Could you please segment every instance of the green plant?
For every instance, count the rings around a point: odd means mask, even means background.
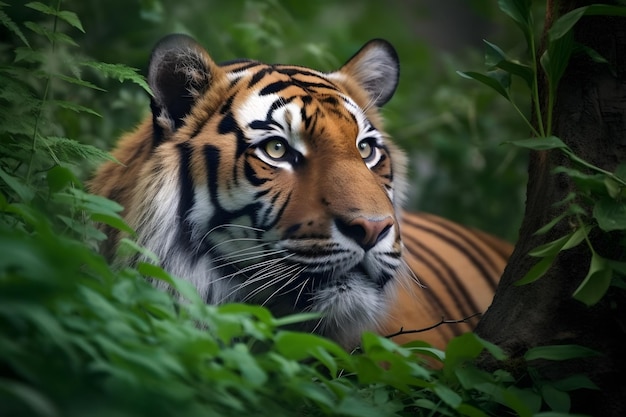
[[[500,415],[505,410],[524,416],[539,416],[545,407],[565,414],[568,408],[566,391],[590,384],[584,379],[549,384],[538,378],[533,386],[520,389],[509,371],[481,371],[471,363],[483,352],[505,359],[498,348],[469,333],[452,341],[445,353],[417,341],[403,348],[382,337],[365,333],[360,351],[349,354],[322,337],[288,331],[284,327],[308,317],[302,315],[275,319],[263,307],[242,305],[207,306],[192,288],[151,263],[141,263],[135,268],[117,268],[108,264],[95,250],[104,235],[92,224],[95,220],[132,233],[119,216],[119,205],[86,192],[79,178],[90,166],[110,156],[72,135],[84,121],[97,119],[97,112],[80,100],[101,89],[84,75],[90,71],[119,80],[128,80],[145,87],[143,79],[132,69],[117,64],[111,65],[83,56],[72,33],[83,32],[80,16],[62,8],[59,0],[52,7],[35,1],[25,7],[36,12],[37,21],[16,22],[7,15],[8,5],[0,2],[0,23],[19,45],[2,44],[2,50],[13,54],[0,63],[0,275],[0,415],[72,416],[145,415],[223,416],[232,415],[442,416],[459,415],[477,416]],[[589,354],[575,349],[555,355],[549,351],[533,351],[527,359],[561,359]],[[173,287],[175,295],[159,291],[145,280],[145,276],[164,281]],[[124,250],[141,251],[130,239]],[[433,363],[443,368],[432,370]]]
[[[562,213],[536,232],[536,234],[545,234],[561,221],[569,221],[573,226],[570,233],[531,251],[530,256],[542,258],[517,284],[521,285],[533,282],[545,274],[561,251],[570,249],[584,242],[589,248],[591,259],[586,277],[574,293],[574,297],[588,305],[596,304],[606,293],[610,285],[625,287],[626,261],[617,259],[608,259],[600,255],[589,239],[590,233],[621,233],[623,248],[626,241],[626,165],[621,165],[613,172],[608,172],[582,159],[558,137],[553,136],[553,114],[558,86],[573,53],[585,53],[596,62],[607,63],[598,53],[587,47],[574,42],[572,27],[584,16],[602,15],[613,16],[626,16],[626,10],[623,6],[593,5],[579,8],[559,17],[548,30],[545,50],[540,57],[536,56],[537,45],[530,0],[500,0],[499,5],[502,11],[512,19],[523,33],[530,55],[530,64],[524,64],[510,58],[496,45],[486,42],[486,62],[489,72],[485,74],[474,72],[459,72],[462,76],[476,80],[489,87],[507,100],[526,123],[535,138],[509,141],[514,146],[537,151],[558,150],[564,154],[572,164],[568,167],[560,166],[553,170],[553,174],[567,174],[577,185],[577,190],[556,205],[568,207]],[[530,91],[533,99],[532,117],[527,117],[516,104],[510,92],[513,78],[521,80]],[[539,74],[541,70],[547,79],[547,101],[543,107],[539,95]]]

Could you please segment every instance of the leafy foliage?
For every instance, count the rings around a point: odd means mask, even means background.
[[[494,90],[507,100],[522,117],[536,137],[531,139],[519,140],[508,142],[516,146],[537,151],[556,150],[564,153],[571,163],[571,167],[558,166],[553,173],[568,175],[577,185],[577,191],[569,195],[556,205],[568,207],[561,214],[539,230],[536,234],[545,234],[559,222],[568,221],[575,226],[570,233],[531,251],[528,255],[541,258],[517,284],[522,285],[535,281],[547,272],[560,252],[586,243],[591,254],[591,258],[586,277],[574,293],[574,298],[588,305],[596,304],[606,293],[611,285],[624,286],[626,263],[622,260],[609,260],[600,255],[588,238],[599,229],[601,233],[620,232],[622,246],[626,245],[626,165],[620,165],[613,174],[591,164],[579,157],[564,143],[552,134],[552,116],[558,84],[573,53],[587,53],[595,62],[607,62],[596,53],[583,45],[574,45],[572,28],[584,15],[626,16],[626,9],[620,6],[594,5],[579,8],[559,17],[548,31],[547,47],[539,60],[535,55],[535,38],[530,1],[518,0],[501,0],[499,4],[501,9],[515,21],[525,37],[532,61],[528,65],[509,59],[499,47],[487,42],[486,63],[491,71],[487,74],[466,71],[460,75],[476,80]],[[510,94],[511,81],[513,77],[521,78],[530,89],[535,102],[534,115],[537,127],[521,112]],[[545,111],[539,108],[538,77],[539,65],[545,73],[548,85],[548,102]]]
[[[502,361],[502,351],[470,333],[453,340],[444,353],[418,341],[401,348],[385,338],[365,333],[360,351],[349,354],[332,342],[314,335],[291,332],[285,327],[308,316],[273,318],[265,308],[245,305],[207,306],[187,283],[178,280],[152,263],[143,263],[134,268],[117,268],[108,264],[95,249],[104,236],[93,224],[93,220],[132,233],[119,215],[121,206],[86,192],[80,178],[93,165],[108,157],[94,143],[93,137],[77,134],[86,123],[97,123],[99,113],[89,103],[102,92],[97,80],[129,81],[144,87],[146,82],[132,69],[119,64],[107,64],[84,55],[71,33],[84,32],[81,14],[63,9],[61,0],[50,6],[39,2],[26,3],[25,8],[37,13],[28,21],[10,18],[8,5],[0,2],[0,22],[19,46],[2,43],[2,50],[13,54],[0,63],[0,410],[1,415],[69,416],[140,415],[226,416],[230,415],[445,416],[455,415],[482,416],[516,413],[521,416],[566,415],[569,408],[569,390],[594,387],[585,377],[549,382],[536,375],[531,385],[522,387],[506,369],[489,372],[475,368],[472,361],[485,351]],[[546,349],[530,351],[526,359],[532,371],[532,361],[563,359],[591,354],[569,346],[559,351]],[[167,282],[174,289],[170,295],[148,284],[146,277]],[[127,238],[125,251],[144,250]],[[267,34],[282,29],[265,21]],[[95,70],[94,79],[83,76],[83,68]]]

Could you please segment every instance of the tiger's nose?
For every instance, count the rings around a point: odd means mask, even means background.
[[[392,217],[387,217],[381,220],[371,220],[364,217],[358,217],[347,222],[340,219],[335,219],[335,223],[338,229],[341,233],[355,241],[358,244],[366,251],[370,250],[373,247],[388,234],[394,222]]]

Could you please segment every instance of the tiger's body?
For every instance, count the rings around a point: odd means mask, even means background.
[[[195,41],[180,34],[163,39],[152,52],[148,80],[153,92],[152,117],[120,141],[114,155],[122,164],[108,163],[101,167],[91,183],[92,191],[122,203],[126,220],[136,231],[138,242],[155,253],[167,271],[192,283],[209,304],[236,301],[267,305],[277,316],[302,311],[320,312],[322,319],[303,324],[301,329],[329,336],[347,348],[357,345],[362,330],[391,330],[398,325],[416,328],[456,312],[431,306],[430,296],[413,281],[415,275],[421,278],[430,242],[419,238],[414,222],[433,222],[432,218],[400,213],[405,184],[405,156],[384,133],[378,108],[390,99],[398,82],[398,58],[392,46],[381,40],[370,41],[338,71],[326,74],[308,68],[243,60],[217,65]],[[112,258],[121,233],[110,228],[103,252]],[[485,310],[493,292],[492,287],[480,301],[458,311],[475,313]],[[442,306],[455,297],[445,290],[434,297]],[[464,282],[462,288],[471,288],[475,282]],[[423,283],[437,287],[436,279]],[[502,270],[502,260],[494,269]]]

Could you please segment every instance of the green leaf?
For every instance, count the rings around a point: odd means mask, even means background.
[[[227,364],[241,372],[247,383],[254,387],[259,387],[266,383],[268,379],[266,372],[261,368],[245,344],[241,343],[237,343],[230,349],[224,349],[220,352],[220,356]]]
[[[499,9],[514,20],[524,31],[532,29],[530,26],[532,17],[531,16],[531,0],[498,0]]]
[[[38,35],[45,36],[49,42],[54,43],[59,43],[66,44],[77,47],[78,45],[73,39],[64,33],[60,32],[55,32],[50,30],[45,27],[33,22],[25,22],[23,25]]]
[[[47,100],[51,105],[55,105],[59,107],[73,111],[77,113],[87,113],[101,118],[102,116],[94,110],[76,103],[66,101],[58,100]]]
[[[52,15],[56,15],[57,11],[53,8],[47,5],[40,2],[31,2],[24,5],[27,7],[45,14]]]
[[[312,320],[319,320],[321,317],[321,313],[299,313],[297,314],[291,314],[286,316],[275,318],[273,320],[275,326],[288,326],[288,325],[300,323]]]
[[[610,16],[626,16],[626,8],[622,6],[614,6],[597,4],[579,8],[569,12],[562,16],[554,22],[552,26],[548,32],[549,40],[556,40],[568,34],[576,23],[585,15],[589,16],[593,15]]]
[[[485,55],[485,64],[489,67],[497,67],[499,63],[507,59],[505,53],[496,45],[487,41],[488,40],[483,40],[486,46]]]
[[[58,10],[40,2],[30,2],[24,6],[45,14],[55,16],[65,21],[72,26],[78,29],[82,32],[85,32],[83,28],[79,18],[74,12],[68,11],[62,11]]]
[[[556,174],[563,173],[569,176],[581,190],[601,193],[606,190],[605,181],[605,174],[588,174],[577,169],[561,166],[557,166],[552,172]]]
[[[609,65],[610,63],[606,58],[601,55],[594,49],[588,46],[576,43],[574,46],[574,53],[581,53],[586,55],[591,58],[593,62],[600,64],[605,64]]]
[[[62,166],[58,165],[47,171],[46,177],[50,191],[55,192],[59,191],[63,189],[70,184],[78,184],[80,183],[78,179],[71,170]]]
[[[582,7],[569,12],[557,19],[552,25],[548,32],[549,41],[554,41],[559,39],[566,35],[570,34],[573,27],[580,19],[585,13],[587,7]]]
[[[532,138],[513,141],[505,142],[519,147],[540,151],[542,150],[561,149],[565,149],[569,147],[561,140],[557,137],[553,136],[542,138]]]
[[[10,18],[4,11],[0,10],[0,24],[18,36],[23,43],[30,48],[30,45],[27,39],[22,32],[17,24],[10,19]]]
[[[96,70],[107,78],[117,79],[119,82],[130,81],[142,87],[146,92],[152,96],[153,94],[149,86],[143,77],[138,73],[138,69],[126,66],[122,64],[111,64],[100,62],[85,62],[81,64]]]
[[[116,229],[127,233],[133,236],[134,230],[118,215],[107,214],[99,213],[94,213],[90,216],[93,221],[105,224],[110,226]]]
[[[143,258],[150,261],[154,264],[158,264],[159,262],[158,256],[151,251],[144,247],[140,245],[136,242],[126,237],[121,239],[116,252],[116,256],[120,259],[124,259],[129,258],[136,254],[140,254]],[[132,235],[135,235],[134,231]]]
[[[73,77],[66,76],[62,74],[50,74],[51,76],[72,84],[104,92],[105,90],[99,87],[92,83]]]
[[[38,147],[47,147],[51,154],[57,155],[63,160],[69,162],[76,160],[81,163],[87,161],[96,163],[100,163],[104,161],[110,161],[117,162],[112,155],[94,146],[81,143],[75,140],[63,137],[50,136],[38,139],[37,143]]]
[[[588,236],[590,231],[592,230],[592,226],[587,225],[583,225],[577,229],[571,234],[570,233],[570,238],[566,241],[561,250],[567,250],[577,246]]]
[[[289,359],[296,360],[301,360],[313,357],[313,350],[322,349],[332,353],[339,358],[349,361],[348,353],[336,344],[329,340],[314,334],[285,331],[279,331],[274,341],[277,351],[282,355]]]
[[[45,62],[47,56],[39,50],[34,50],[29,47],[19,47],[14,50],[15,54],[15,58],[14,62],[16,63],[20,62],[39,63]]]
[[[465,362],[475,359],[485,348],[483,340],[478,338],[474,333],[466,333],[450,340],[445,350],[444,369],[444,374],[450,376],[454,371],[458,367]]]
[[[499,47],[485,40],[482,41],[486,44],[485,61],[486,65],[493,68],[499,68],[512,75],[518,76],[524,80],[529,88],[532,88],[534,80],[534,74],[532,68],[509,59]]]
[[[517,25],[522,32],[525,38],[528,47],[531,47],[531,41],[534,31],[531,9],[531,0],[498,0],[499,8],[507,15],[514,20]]]
[[[606,293],[611,283],[613,271],[609,265],[607,260],[599,255],[595,252],[592,252],[592,257],[588,273],[581,284],[574,292],[573,297],[589,306],[596,304]]]
[[[547,405],[553,410],[559,412],[567,413],[569,411],[571,403],[569,395],[566,393],[557,389],[551,385],[545,385],[541,387],[541,393]]]
[[[570,249],[581,243],[588,234],[591,228],[588,226],[583,226],[564,236],[555,240],[539,246],[529,252],[529,255],[535,257],[540,257],[553,256],[557,255],[560,251]]]
[[[569,32],[568,34],[553,41],[549,42],[548,47],[540,59],[540,62],[547,75],[551,92],[555,93],[556,89],[569,62],[570,57],[574,48],[574,40],[573,33]]]
[[[488,414],[481,410],[473,406],[466,403],[462,403],[459,407],[458,406],[456,411],[461,415],[471,417],[488,417]]]
[[[600,389],[587,375],[577,374],[563,379],[552,382],[552,385],[556,388],[562,391],[571,391],[581,389],[587,389],[598,390]]]
[[[543,258],[532,267],[530,269],[521,279],[515,282],[515,285],[525,285],[533,282],[542,277],[550,268],[556,256],[548,256]]]
[[[597,201],[593,210],[593,216],[597,221],[600,228],[607,232],[618,230],[626,230],[626,202],[618,201],[611,198],[604,197]]]
[[[65,21],[72,26],[76,28],[82,32],[85,33],[81,22],[77,15],[73,12],[69,11],[59,11],[57,15],[59,18]]]
[[[559,222],[564,218],[570,214],[566,212],[563,212],[558,216],[539,229],[533,234],[536,235],[541,235],[546,233],[550,230]]]
[[[436,383],[432,389],[435,394],[445,403],[454,409],[457,409],[461,405],[462,401],[461,396],[448,387],[440,383]]]
[[[0,170],[0,178],[5,182],[7,186],[15,192],[22,202],[30,202],[33,198],[35,194],[34,190],[32,189],[19,178],[12,176],[4,171],[1,167]]]
[[[483,74],[475,72],[465,72],[457,71],[458,74],[465,78],[472,79],[477,81],[489,87],[495,91],[509,101],[510,101],[510,97],[508,92],[505,87],[501,84],[499,80]]]
[[[0,378],[0,392],[3,392],[9,395],[9,397],[15,397],[31,411],[35,415],[43,417],[55,417],[60,415],[53,402],[44,396],[43,393],[26,384],[22,384],[12,379]],[[6,401],[6,397],[4,397],[3,402]]]
[[[598,356],[598,352],[587,347],[576,345],[551,345],[549,346],[540,346],[529,349],[524,355],[524,359],[527,361],[531,361],[540,359],[557,361]]]

